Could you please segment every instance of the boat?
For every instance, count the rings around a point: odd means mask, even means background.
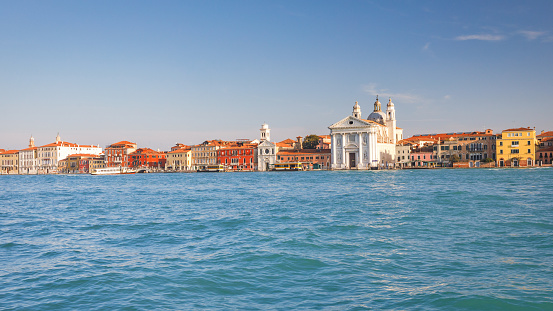
[[[136,171],[129,168],[123,167],[117,166],[119,167],[112,167],[100,168],[96,169],[89,174],[94,175],[107,175],[126,174],[134,174],[137,172]]]
[[[225,169],[224,165],[218,164],[220,165],[208,165],[202,166],[196,171],[199,172],[224,172],[225,170]]]
[[[299,171],[303,170],[303,166],[301,162],[281,162],[283,163],[278,163],[274,164],[274,168],[271,170],[276,171]]]

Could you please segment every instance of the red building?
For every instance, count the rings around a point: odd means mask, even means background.
[[[304,169],[330,169],[331,159],[331,149],[301,149],[297,150],[282,150],[277,153],[277,163],[290,162],[301,162]]]
[[[128,155],[128,160],[124,166],[129,167],[136,168],[143,167],[152,169],[157,170],[161,170],[165,168],[166,158],[166,153],[162,152],[155,151],[149,148],[140,148],[133,152]]]
[[[137,144],[132,142],[124,141],[120,141],[109,146],[105,148],[106,167],[128,166],[129,161],[128,156],[131,153],[137,151]]]
[[[224,165],[227,170],[238,171],[253,171],[256,166],[256,156],[257,144],[247,144],[237,143],[217,150],[217,163]]]

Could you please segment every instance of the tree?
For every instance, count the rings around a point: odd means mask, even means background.
[[[453,163],[454,162],[458,162],[460,161],[460,157],[457,155],[455,154],[450,157],[450,161]]]
[[[485,158],[483,161],[484,163],[488,163],[493,162],[495,161],[491,158]]]
[[[319,142],[319,136],[311,134],[311,135],[306,136],[303,141],[302,148],[305,149],[315,149]]]

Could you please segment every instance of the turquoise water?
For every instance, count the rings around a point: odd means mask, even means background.
[[[0,310],[149,310],[198,309],[221,310],[475,310],[553,310],[553,169],[468,170],[416,170],[394,171],[179,174],[145,174],[114,176],[0,176]]]

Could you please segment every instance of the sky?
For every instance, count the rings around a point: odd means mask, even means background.
[[[123,140],[136,142],[140,147],[167,150],[176,143],[197,144],[209,139],[256,139],[263,123],[269,124],[273,142],[313,134],[329,134],[328,126],[351,114],[356,100],[360,103],[365,119],[370,114],[377,94],[384,107],[390,96],[395,105],[397,125],[404,129],[404,137],[428,133],[493,130],[497,133],[513,127],[535,127],[537,132],[553,129],[551,118],[553,114],[553,1],[241,1],[137,1],[56,1],[0,0],[0,149],[25,149],[32,134],[37,146],[53,142],[58,132],[64,141],[104,146]]]

